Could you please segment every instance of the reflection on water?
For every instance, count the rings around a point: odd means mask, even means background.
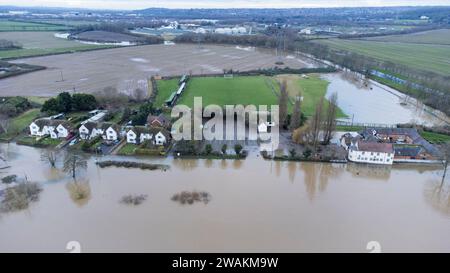
[[[69,193],[70,197],[74,203],[81,207],[82,206],[86,205],[89,201],[91,197],[91,191],[89,183],[89,180],[76,180],[66,184],[66,187]]]
[[[412,123],[430,125],[444,125],[450,123],[450,119],[443,113],[430,108],[415,100],[410,98],[407,105],[400,104],[405,101],[406,96],[391,88],[371,81],[367,87],[363,84],[362,80],[355,78],[354,74],[344,73],[323,74],[322,77],[330,82],[327,91],[328,96],[335,92],[338,94],[338,101],[339,107],[349,116],[348,121],[352,120],[357,123],[370,123],[387,124]],[[431,111],[434,115],[430,114]]]
[[[450,216],[450,183],[447,181],[443,181],[438,179],[428,180],[424,188],[424,192],[425,200],[435,209],[445,215]]]
[[[238,161],[226,160],[160,159],[138,159],[143,161],[172,165],[168,172],[152,172],[135,169],[113,168],[99,169],[92,158],[88,160],[88,166],[75,183],[68,175],[52,169],[39,159],[40,150],[10,144],[8,153],[17,155],[10,161],[11,168],[1,175],[15,174],[26,175],[33,181],[40,182],[44,188],[39,201],[25,211],[0,216],[0,234],[9,234],[0,238],[0,251],[48,251],[63,252],[68,241],[78,240],[86,251],[136,251],[141,252],[230,251],[287,252],[310,251],[348,251],[365,252],[367,241],[378,240],[385,251],[450,251],[450,209],[448,183],[441,187],[437,184],[443,172],[437,167],[397,165],[388,168],[353,164],[329,164],[298,162],[267,161],[256,157]],[[214,199],[206,206],[201,203],[185,207],[170,199],[180,192],[198,193],[205,192]],[[137,206],[124,206],[119,201],[126,194],[150,196],[148,200]],[[194,195],[191,201],[199,200]],[[6,149],[3,143],[0,150]]]

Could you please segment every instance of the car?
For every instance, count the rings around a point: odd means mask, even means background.
[[[76,144],[77,142],[78,144],[78,139],[74,138],[76,139],[72,139],[74,140],[70,141],[69,146],[72,146]]]

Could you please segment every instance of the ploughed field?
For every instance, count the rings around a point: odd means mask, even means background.
[[[176,45],[172,46],[160,45],[143,46],[119,48],[77,53],[39,57],[18,60],[17,62],[47,66],[47,69],[12,78],[0,80],[0,95],[29,95],[52,96],[64,91],[88,92],[92,93],[111,86],[125,92],[137,88],[144,88],[147,84],[149,78],[153,75],[169,76],[187,74],[208,74],[223,73],[224,68],[243,71],[265,68],[273,68],[278,59],[273,50],[257,50],[247,49],[230,46],[202,45]],[[312,67],[311,63],[299,58],[290,57],[284,59],[284,65],[293,68]]]
[[[442,75],[446,75],[450,74],[450,37],[450,30],[436,30],[411,34],[386,36],[373,38],[345,40],[346,39],[332,39],[322,40],[319,42],[327,45],[336,50],[343,50],[353,52],[375,58],[379,60],[392,62],[410,67],[410,68],[434,72]]]

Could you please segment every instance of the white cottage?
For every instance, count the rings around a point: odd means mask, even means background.
[[[150,128],[137,126],[127,131],[126,135],[127,139],[127,143],[137,144],[145,142],[147,140],[151,140],[152,144],[160,146],[167,144],[170,138],[170,134],[166,130],[162,128]]]
[[[392,165],[394,158],[394,152],[393,145],[389,143],[384,143],[361,141],[357,141],[353,146],[352,144],[348,150],[348,160],[353,162],[375,164]]]
[[[48,135],[54,139],[61,138],[65,138],[69,136],[70,132],[70,125],[66,121],[62,120],[39,119],[32,122],[29,126],[30,131],[30,135],[35,136],[39,136],[39,137]]]

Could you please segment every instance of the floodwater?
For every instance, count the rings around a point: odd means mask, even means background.
[[[405,98],[405,95],[387,86],[371,81],[369,87],[365,87],[361,80],[357,79],[354,74],[350,73],[341,72],[339,73],[325,74],[321,76],[330,82],[327,92],[327,97],[336,91],[338,95],[338,104],[340,107],[349,118],[343,120],[348,121],[354,121],[355,123],[388,124],[411,123],[432,126],[436,125],[438,126],[450,124],[450,119],[444,113],[426,106],[412,98]]]
[[[264,161],[256,156],[243,161],[161,159],[148,161],[170,164],[170,171],[147,171],[111,167],[103,169],[97,168],[92,157],[89,161],[87,170],[79,173],[77,185],[65,174],[51,168],[40,160],[40,149],[1,143],[0,149],[11,165],[8,171],[3,170],[2,177],[9,174],[26,175],[29,180],[41,182],[44,189],[38,202],[32,204],[28,210],[0,215],[0,252],[67,252],[66,245],[69,241],[79,241],[83,252],[217,252],[221,251],[234,252],[367,252],[366,245],[369,241],[378,241],[385,252],[406,251],[410,252],[427,251],[450,252],[450,180],[441,185],[441,169],[433,167],[372,167],[351,164],[347,165]],[[185,190],[207,191],[211,196],[211,202],[182,205],[171,200],[172,195]],[[142,205],[130,207],[119,202],[126,194],[145,194],[149,197]],[[84,200],[77,200],[73,192],[74,188],[82,188],[86,194]]]

